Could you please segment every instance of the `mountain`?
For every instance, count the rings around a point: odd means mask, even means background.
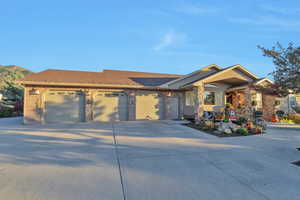
[[[4,80],[9,80],[13,82],[16,80],[21,78],[29,74],[33,73],[33,72],[27,69],[23,68],[19,66],[13,65],[9,65],[3,66],[5,65],[0,65],[0,90],[3,89],[4,85]]]
[[[25,76],[29,74],[33,73],[33,72],[27,69],[23,68],[19,66],[13,65],[0,65],[0,76],[4,74],[8,71],[17,73],[21,75],[21,76]]]

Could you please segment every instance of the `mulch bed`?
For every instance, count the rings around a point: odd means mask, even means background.
[[[300,161],[296,161],[298,162],[292,162],[292,164],[299,166],[300,166]]]
[[[219,137],[235,137],[244,136],[257,135],[259,134],[250,133],[250,131],[247,135],[243,135],[238,133],[224,134],[226,133],[217,133],[213,131],[206,130],[200,129],[202,128],[197,125],[192,123],[189,123],[185,124],[181,124],[183,125],[194,129],[199,130],[208,134],[213,135]],[[261,133],[264,134],[266,133]],[[261,135],[260,133],[259,135]]]

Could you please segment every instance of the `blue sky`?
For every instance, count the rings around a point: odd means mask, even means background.
[[[300,38],[300,0],[283,1],[265,0],[251,0],[247,1],[229,0],[171,0],[148,0],[115,1],[65,0],[38,1],[26,0],[16,0],[12,1],[0,1],[1,12],[0,17],[0,45],[0,65],[14,64],[22,66],[37,72],[49,68],[94,71],[100,71],[105,68],[114,69],[156,72],[186,74],[210,64],[217,64],[223,67],[239,63],[260,76],[264,76],[275,68],[269,58],[263,57],[256,46],[260,45],[271,47],[278,41],[285,45],[291,42],[299,46]]]

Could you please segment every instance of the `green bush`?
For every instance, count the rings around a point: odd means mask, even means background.
[[[243,117],[242,117],[238,118],[239,119],[235,122],[239,125],[241,125],[247,123],[248,120],[245,118]]]
[[[229,123],[229,119],[224,119],[223,122],[225,123]]]
[[[13,113],[13,109],[8,107],[0,106],[0,118],[7,117],[11,117]]]
[[[237,134],[238,133],[242,135],[248,135],[248,130],[244,128],[240,128],[237,130]]]

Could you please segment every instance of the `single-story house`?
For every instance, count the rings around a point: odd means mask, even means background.
[[[24,108],[24,123],[86,122],[91,121],[155,120],[164,119],[198,118],[203,115],[203,111],[217,111],[224,108],[225,103],[230,103],[237,111],[239,115],[249,115],[253,106],[263,111],[265,119],[270,120],[274,102],[274,96],[260,92],[254,89],[253,85],[259,85],[272,84],[271,80],[264,78],[260,78],[240,65],[236,65],[225,68],[222,68],[213,64],[186,75],[150,73],[130,71],[108,70],[104,70],[101,72],[93,72],[58,70],[49,69],[41,72],[29,75],[19,81],[25,87]],[[258,102],[253,105],[253,101]]]

